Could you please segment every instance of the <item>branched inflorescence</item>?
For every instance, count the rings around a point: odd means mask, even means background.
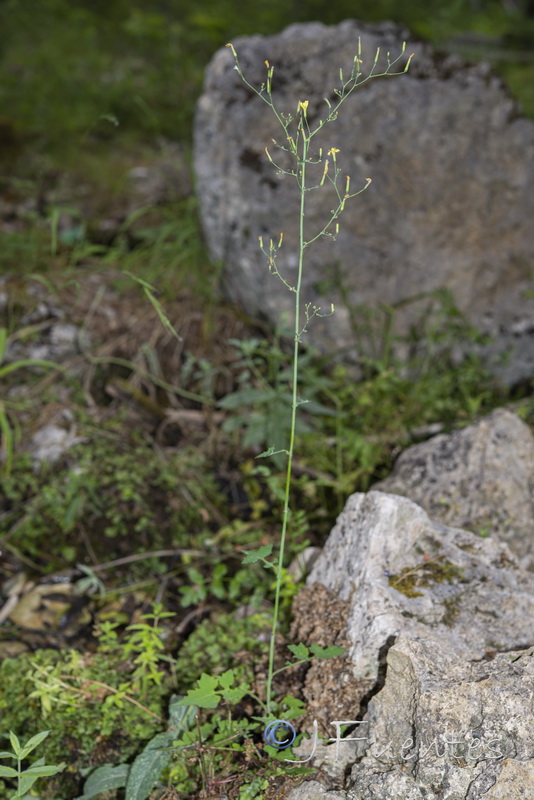
[[[334,304],[327,312],[311,302],[302,302],[301,293],[305,252],[310,245],[322,238],[335,239],[339,232],[339,218],[345,210],[346,203],[366,190],[372,181],[369,177],[359,189],[352,191],[350,175],[341,179],[342,171],[338,164],[339,147],[331,146],[325,153],[322,147],[314,154],[312,150],[313,140],[325,125],[335,121],[343,104],[356,88],[374,78],[402,74],[408,70],[413,53],[402,70],[394,71],[405,54],[405,44],[398,58],[391,60],[390,53],[386,55],[386,70],[378,71],[380,47],[376,52],[373,64],[368,74],[364,76],[361,41],[359,40],[350,75],[345,77],[341,68],[339,74],[339,87],[333,90],[336,99],[333,103],[325,97],[326,114],[311,128],[308,115],[309,100],[298,100],[294,113],[284,113],[276,107],[272,95],[274,68],[266,59],[267,78],[258,90],[245,78],[234,45],[228,44],[235,61],[235,68],[244,84],[269,107],[280,125],[283,136],[282,142],[272,139],[274,147],[288,155],[292,166],[287,168],[273,158],[268,148],[264,148],[267,158],[278,173],[292,177],[297,183],[300,201],[298,223],[298,267],[295,281],[290,281],[279,268],[277,258],[283,244],[284,234],[280,234],[276,240],[271,238],[267,247],[262,236],[258,237],[260,248],[267,260],[269,271],[278,278],[295,297],[294,328],[294,344],[292,368],[292,399],[290,436],[287,450],[277,451],[272,447],[260,455],[267,456],[283,452],[287,457],[287,465],[281,536],[278,557],[271,563],[277,573],[269,656],[269,664],[266,692],[266,710],[271,711],[272,682],[274,675],[275,640],[278,624],[284,552],[290,511],[289,507],[297,409],[303,403],[298,394],[298,378],[299,346],[313,318],[328,316],[334,313]],[[325,185],[333,188],[337,204],[330,212],[326,222],[319,230],[308,234],[305,228],[306,199],[309,192],[322,189]],[[318,168],[320,179],[309,186],[309,168]]]

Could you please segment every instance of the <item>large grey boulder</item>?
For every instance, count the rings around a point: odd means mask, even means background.
[[[330,700],[331,696],[348,697],[346,668],[339,671],[337,691],[332,691],[335,677],[324,668],[325,692],[305,682],[303,693],[309,707],[304,729],[311,732],[310,715],[318,719],[324,735],[326,717],[333,738],[336,720],[361,720],[361,724],[339,744],[319,744],[310,765],[319,768],[326,786],[309,785],[315,796],[329,800],[331,790],[338,791],[345,800],[470,800],[526,797],[534,775],[534,575],[521,569],[506,544],[432,521],[423,509],[404,497],[374,491],[351,495],[309,577],[300,602],[296,601],[292,637],[308,643],[317,638],[321,644],[340,643],[342,629],[352,670],[352,689],[356,698],[362,680],[367,686],[367,696],[349,710]],[[312,743],[304,741],[295,755],[304,760],[311,753]],[[288,800],[305,796],[305,787],[288,792]],[[343,779],[353,763],[351,778]]]
[[[358,493],[350,497],[308,578],[307,585],[321,584],[339,599],[349,602],[346,623],[347,649],[356,679],[377,679],[381,652],[399,635],[436,642],[456,657],[471,660],[483,659],[488,652],[517,649],[534,643],[534,575],[520,569],[507,546],[491,539],[484,539],[470,532],[445,526],[430,519],[424,510],[404,497],[372,491],[367,494]],[[295,621],[293,631],[296,637],[307,628],[311,617],[316,625],[322,608],[307,608]]]
[[[315,782],[308,782],[288,793],[288,800],[304,798],[356,800],[518,800],[531,796],[534,780],[534,649],[500,654],[489,660],[467,663],[446,652],[437,644],[400,637],[388,653],[385,685],[370,701],[366,716],[354,731],[336,743],[318,746],[321,756],[312,760],[313,766],[352,762],[353,766],[345,791],[330,792]],[[304,759],[312,750],[313,742],[305,741],[300,748],[299,758]]]
[[[423,508],[432,519],[447,525],[471,530],[482,535],[489,535],[507,543],[525,569],[534,569],[534,438],[529,427],[514,414],[506,409],[499,409],[464,429],[448,435],[441,434],[405,450],[396,461],[392,474],[386,479],[374,485],[375,490],[406,496]]]
[[[456,57],[439,54],[390,23],[368,26],[349,20],[331,28],[318,23],[293,25],[278,36],[241,38],[234,41],[246,78],[258,88],[266,78],[265,59],[274,65],[273,96],[282,113],[294,112],[298,101],[309,100],[308,117],[312,123],[325,116],[325,98],[334,99],[341,66],[348,75],[361,37],[365,73],[371,69],[377,47],[382,47],[379,68],[385,66],[385,53],[399,54],[403,40],[408,40],[406,53],[415,52],[409,72],[401,77],[372,80],[351,96],[332,125],[324,126],[316,146],[339,148],[338,163],[352,178],[352,187],[363,186],[367,177],[374,179],[368,191],[348,204],[336,243],[326,239],[308,248],[302,300],[329,308],[332,301],[338,306],[334,317],[313,321],[313,341],[325,351],[357,348],[343,296],[352,307],[394,305],[396,331],[405,333],[421,316],[421,296],[446,286],[471,324],[498,338],[497,351],[513,345],[517,350],[501,374],[507,382],[531,375],[534,362],[534,299],[527,297],[534,260],[534,123],[522,117],[509,93],[486,65],[468,66]],[[230,50],[221,49],[207,67],[204,92],[198,103],[195,130],[195,169],[203,226],[212,258],[224,262],[223,281],[227,295],[254,316],[262,315],[275,324],[284,314],[291,315],[293,296],[269,271],[258,247],[258,236],[285,234],[278,267],[292,284],[296,266],[297,189],[293,179],[275,173],[263,150],[282,134],[268,107],[240,82]],[[306,224],[307,238],[321,230],[334,203],[332,192],[326,189],[307,195]]]
[[[387,676],[384,688],[370,701],[367,715],[357,734],[363,741],[347,742],[339,747],[353,748],[355,761],[346,800],[375,800],[379,798],[406,800],[495,800],[519,800],[531,796],[534,777],[534,648],[497,655],[493,660],[467,663],[442,650],[436,643],[400,638],[389,651]]]
[[[331,792],[315,782],[306,783],[287,794],[288,800],[312,797],[318,800],[473,800],[520,800],[531,796],[534,783],[534,648],[501,654],[476,662],[466,662],[447,652],[435,641],[415,640],[401,636],[388,651],[385,685],[369,702],[367,713],[355,730],[337,742],[317,746],[318,757],[311,759],[313,767],[332,768],[338,761],[354,765],[344,791]],[[303,741],[297,754],[302,761],[311,753],[314,741]]]

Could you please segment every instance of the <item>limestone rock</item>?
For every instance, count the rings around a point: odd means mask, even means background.
[[[293,112],[299,100],[309,100],[308,117],[311,124],[325,117],[325,98],[336,101],[333,90],[339,86],[339,68],[349,75],[361,36],[364,74],[370,72],[377,47],[381,47],[380,70],[389,51],[394,59],[407,39],[406,53],[415,52],[409,72],[401,77],[371,80],[349,97],[334,124],[325,126],[316,140],[317,148],[339,147],[338,164],[352,177],[352,187],[364,186],[367,176],[374,180],[369,190],[348,205],[336,242],[324,239],[308,249],[302,299],[329,308],[332,301],[338,306],[334,317],[313,322],[313,342],[327,352],[357,347],[339,286],[351,307],[394,305],[396,330],[404,333],[420,319],[422,297],[444,286],[453,292],[457,304],[471,324],[497,338],[496,351],[513,345],[517,349],[502,375],[509,382],[531,375],[534,364],[534,298],[524,296],[531,285],[534,245],[534,122],[524,119],[502,83],[486,65],[468,66],[456,57],[440,55],[391,23],[369,26],[349,20],[331,28],[318,23],[296,24],[274,37],[245,37],[234,41],[246,78],[257,88],[266,80],[265,59],[274,65],[273,98],[283,114]],[[263,315],[275,324],[284,313],[291,314],[293,296],[269,271],[258,247],[258,236],[285,237],[278,266],[291,284],[296,270],[297,187],[293,178],[275,173],[264,152],[282,132],[267,106],[241,83],[229,49],[218,50],[207,69],[204,92],[198,103],[195,131],[195,168],[205,236],[213,259],[224,261],[224,291],[252,315]],[[333,205],[333,194],[326,189],[307,195],[306,239],[321,230]]]
[[[504,762],[497,781],[485,795],[485,800],[521,800],[530,794],[534,785],[534,759],[526,762],[509,759]]]
[[[377,490],[406,496],[426,510],[431,518],[444,524],[490,535],[506,542],[518,557],[524,569],[534,569],[534,438],[529,427],[510,411],[498,408],[488,416],[464,429],[448,435],[442,434],[407,449],[399,456],[391,476],[372,487]]]
[[[517,800],[531,795],[534,770],[534,647],[523,651],[498,654],[493,660],[470,663],[457,659],[434,642],[408,640],[402,636],[389,651],[386,681],[383,689],[370,701],[367,715],[358,735],[366,741],[342,743],[341,747],[355,747],[355,763],[347,796],[349,800],[371,800],[397,798],[404,800],[478,800],[482,798]]]
[[[34,469],[38,470],[42,463],[54,463],[65,455],[70,448],[87,440],[80,436],[73,413],[69,408],[58,408],[49,418],[48,424],[44,425],[35,431],[28,445],[27,449],[33,461]]]
[[[353,684],[346,681],[346,664],[339,675],[338,696],[348,698],[354,689],[353,710],[331,701],[328,691],[323,692],[323,711],[318,704],[313,710],[320,730],[339,720],[353,720],[352,730],[338,742],[318,744],[309,764],[329,779],[339,800],[421,800],[518,800],[531,794],[534,762],[534,576],[521,568],[505,543],[433,521],[421,507],[405,497],[375,491],[351,495],[309,577],[305,591],[295,602],[292,637],[308,642],[315,638],[323,645],[344,641],[353,669]],[[521,421],[501,409],[486,420],[488,431],[508,423],[523,433]],[[329,800],[328,790],[310,782],[288,793],[289,800],[307,797],[306,790]],[[311,755],[313,743],[305,739],[294,752],[301,761]],[[321,694],[316,673],[311,693],[305,684],[303,693],[311,703]],[[362,683],[368,691],[365,717],[356,695]],[[459,458],[472,453],[458,446]],[[330,674],[325,689],[335,684]],[[500,443],[511,444],[504,435]]]
[[[321,784],[316,781],[308,781],[293,789],[287,796],[287,800],[346,800],[346,794],[343,792],[331,791],[327,791]]]
[[[370,701],[367,714],[357,729],[335,744],[319,744],[311,764],[315,767],[330,765],[331,774],[335,765],[353,764],[351,776],[344,791],[330,793],[313,782],[303,784],[288,795],[288,800],[300,800],[309,786],[310,796],[327,799],[332,796],[346,800],[481,800],[518,800],[530,796],[534,771],[534,648],[499,654],[489,660],[466,662],[446,652],[435,641],[413,640],[401,636],[388,651],[385,685]],[[300,744],[298,757],[304,759],[311,751],[310,741]]]
[[[534,576],[520,569],[506,545],[431,521],[423,509],[403,497],[373,491],[367,494],[355,494],[350,497],[307,581],[308,585],[320,583],[340,599],[349,602],[346,630],[349,654],[357,680],[377,678],[381,655],[398,635],[435,642],[456,657],[466,660],[481,660],[490,652],[524,648],[534,641]],[[305,614],[294,624],[294,634],[298,636],[300,627],[307,624]],[[318,625],[322,609],[317,607],[312,612]]]

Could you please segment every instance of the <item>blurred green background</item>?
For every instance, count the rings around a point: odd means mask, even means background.
[[[203,0],[195,3],[175,0],[5,0],[0,5],[0,150],[4,172],[24,171],[24,154],[30,151],[63,165],[80,159],[87,150],[161,136],[189,144],[195,101],[201,89],[204,67],[215,50],[239,35],[256,33],[271,34],[296,21],[317,20],[331,24],[350,17],[368,21],[391,20],[407,25],[415,35],[427,38],[446,50],[455,50],[469,58],[489,58],[509,83],[528,113],[534,116],[534,3],[530,0],[327,0],[254,0],[247,5],[230,0]]]

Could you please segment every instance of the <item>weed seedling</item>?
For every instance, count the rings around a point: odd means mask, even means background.
[[[16,780],[17,784],[16,791],[11,800],[22,800],[23,797],[27,796],[35,782],[41,777],[53,776],[65,768],[65,764],[55,765],[46,765],[43,758],[34,761],[32,765],[23,770],[22,766],[24,761],[33,750],[49,735],[50,731],[43,731],[35,735],[22,745],[16,735],[10,731],[9,736],[12,751],[0,751],[0,759],[11,759],[17,762],[17,769],[0,765],[0,777]]]

